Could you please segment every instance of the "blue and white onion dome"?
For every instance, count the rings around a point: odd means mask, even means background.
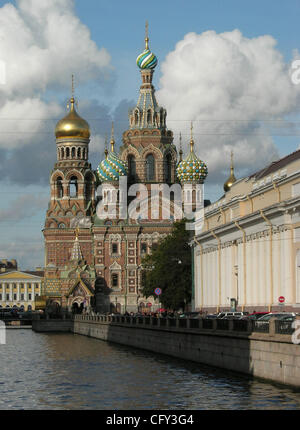
[[[145,50],[137,57],[136,62],[138,66],[141,70],[152,69],[153,69],[157,66],[158,60],[156,56],[151,52],[148,45],[149,41],[148,35],[146,35],[145,42]]]
[[[191,182],[204,183],[205,180],[208,173],[207,167],[205,163],[197,157],[194,151],[194,142],[191,138],[190,145],[190,152],[188,156],[182,161],[178,165],[176,170],[177,176],[180,182]]]
[[[107,155],[105,159],[100,163],[97,169],[97,173],[99,178],[101,182],[108,181],[118,181],[120,176],[127,176],[128,169],[127,162],[121,160],[118,156],[114,151],[114,142],[112,139],[111,144],[111,151]]]

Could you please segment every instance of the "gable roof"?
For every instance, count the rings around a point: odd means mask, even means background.
[[[0,273],[0,279],[12,279],[10,280],[17,279],[34,279],[39,280],[42,276],[37,275],[29,273],[30,272],[16,271],[8,271],[10,272],[6,272]]]
[[[258,180],[270,174],[275,172],[284,167],[292,162],[297,160],[300,159],[300,148],[292,153],[278,160],[271,163],[266,167],[261,170],[256,172],[253,174],[248,177],[253,179]]]

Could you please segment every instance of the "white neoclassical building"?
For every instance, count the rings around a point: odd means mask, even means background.
[[[0,309],[7,307],[11,308],[14,307],[20,308],[19,307],[23,306],[25,310],[35,309],[35,297],[41,295],[42,281],[43,271],[30,272],[26,271],[13,270],[6,272],[0,272]]]
[[[193,244],[194,272],[194,291],[193,304],[195,309],[211,312],[233,309],[249,311],[276,310],[292,310],[300,312],[300,150],[299,150],[271,164],[264,169],[248,177],[233,182],[222,198],[205,208],[203,229],[195,236]]]

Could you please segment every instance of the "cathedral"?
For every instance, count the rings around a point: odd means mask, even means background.
[[[88,123],[77,113],[74,95],[70,99],[67,115],[57,123],[55,131],[57,160],[50,175],[51,195],[43,231],[45,243],[45,271],[43,294],[52,302],[76,312],[86,308],[102,312],[119,312],[156,311],[160,301],[155,297],[146,298],[142,296],[141,283],[143,274],[142,260],[164,238],[171,232],[174,220],[180,219],[174,200],[170,197],[170,215],[166,218],[163,214],[161,193],[156,200],[141,197],[155,186],[186,184],[190,187],[184,198],[193,207],[198,196],[194,189],[197,184],[203,184],[207,174],[207,166],[195,155],[193,134],[191,130],[190,151],[186,159],[182,158],[183,153],[180,146],[179,161],[172,131],[167,129],[166,121],[167,111],[157,103],[152,79],[158,59],[149,49],[149,40],[146,32],[144,51],[138,56],[136,61],[141,74],[141,84],[137,104],[129,113],[129,128],[123,132],[121,149],[116,152],[113,125],[109,147],[105,149],[105,157],[94,171],[89,161],[90,128]],[[140,204],[134,207],[134,198],[140,195]]]

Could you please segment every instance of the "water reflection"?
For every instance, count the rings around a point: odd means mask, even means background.
[[[65,334],[40,334],[27,330],[9,330],[7,334],[7,345],[0,345],[1,362],[0,377],[0,387],[2,395],[0,399],[0,409],[179,409],[226,409],[300,409],[300,392],[289,388],[280,387],[234,374],[225,370],[218,370],[192,363],[100,341],[79,335]]]

